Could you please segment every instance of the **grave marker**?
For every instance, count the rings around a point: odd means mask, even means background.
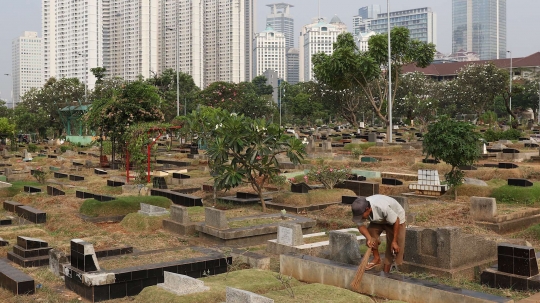
[[[205,210],[205,226],[221,230],[224,229],[229,229],[228,224],[226,216],[225,211],[220,210],[212,208],[206,207]]]
[[[526,179],[522,179],[512,178],[510,179],[508,179],[508,184],[509,186],[528,187],[532,187],[533,185],[534,184],[530,181]]]
[[[230,287],[226,287],[226,303],[274,303],[274,300],[251,292]]]
[[[473,196],[471,199],[471,205],[470,212],[473,220],[478,221],[492,221],[497,214],[497,206],[495,198],[481,197],[477,197]]]
[[[195,293],[203,292],[209,290],[210,288],[205,286],[203,281],[187,276],[166,271],[164,273],[164,283],[158,283],[157,286],[168,291],[180,296]]]
[[[281,222],[278,224],[277,239],[277,243],[290,246],[296,246],[304,244],[303,239],[302,228],[300,224],[289,223],[285,222]]]
[[[147,216],[157,216],[168,215],[169,213],[166,208],[164,208],[144,203],[140,203],[140,209],[137,213]]]
[[[338,262],[349,264],[357,264],[361,261],[361,257],[360,250],[356,235],[350,233],[334,231],[330,231],[329,236],[330,252],[329,259]]]

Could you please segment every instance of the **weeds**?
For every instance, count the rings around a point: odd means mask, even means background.
[[[285,288],[285,289],[291,298],[295,298],[294,290],[293,289],[291,285],[292,277],[293,276],[285,276],[280,273],[278,273],[275,277]]]

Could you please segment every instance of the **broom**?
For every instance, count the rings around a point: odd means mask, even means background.
[[[361,261],[357,271],[350,285],[352,289],[357,291],[359,288],[364,272],[369,260],[369,258],[372,252],[372,248],[368,248]]]

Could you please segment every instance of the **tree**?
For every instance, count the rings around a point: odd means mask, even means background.
[[[533,80],[523,79],[525,80],[519,81],[522,83],[516,83],[515,88],[518,88],[518,93],[514,94],[512,98],[512,105],[514,109],[520,109],[521,111],[525,111],[529,109],[533,110],[534,118],[537,122],[538,117],[538,113],[540,92],[540,82]]]
[[[3,117],[1,118],[0,119],[0,133],[2,136],[13,137],[15,132],[15,124],[9,122],[8,118]]]
[[[480,153],[479,142],[480,138],[480,134],[475,131],[475,126],[467,122],[462,122],[454,120],[446,116],[442,116],[439,121],[428,126],[428,133],[424,136],[423,145],[423,152],[427,157],[431,156],[437,160],[441,160],[452,166],[452,170],[445,175],[446,180],[450,187],[454,188],[455,197],[457,200],[457,187],[463,183],[464,173],[459,167],[464,166],[473,165],[479,157]]]
[[[395,98],[395,94],[399,85],[399,76],[404,65],[414,64],[419,67],[426,67],[433,61],[435,50],[435,45],[421,42],[410,38],[409,32],[406,28],[396,27],[391,30],[391,38],[392,54],[391,58],[392,70],[392,75],[381,71],[388,71],[388,49],[387,34],[380,34],[372,36],[369,41],[369,52],[360,52],[351,33],[340,34],[334,46],[334,51],[331,56],[324,53],[319,53],[313,56],[313,69],[316,79],[320,82],[328,85],[331,89],[339,91],[350,89],[357,89],[364,93],[377,116],[388,125],[389,121],[387,116],[388,86],[389,77],[392,77],[393,102]]]
[[[305,154],[304,145],[298,139],[283,134],[279,126],[264,119],[252,119],[243,115],[231,114],[222,110],[220,118],[222,122],[215,126],[208,148],[209,165],[213,173],[216,188],[227,190],[238,186],[244,182],[249,183],[257,193],[261,201],[263,212],[266,211],[266,206],[262,193],[265,183],[280,172],[277,156],[283,154],[293,163],[299,164]]]
[[[256,94],[259,96],[272,95],[274,90],[274,89],[271,85],[267,84],[268,79],[265,76],[261,75],[256,77],[250,82],[254,85]]]
[[[422,73],[418,72],[405,74],[400,76],[400,85],[398,88],[396,95],[396,100],[395,113],[405,116],[409,120],[414,120],[420,122],[418,123],[422,128],[428,123],[434,120],[436,115],[436,111],[438,107],[438,103],[436,90],[438,87],[434,81],[430,79]]]
[[[43,137],[45,136],[49,119],[48,115],[44,109],[38,109],[37,111],[31,112],[28,108],[26,104],[22,103],[16,106],[13,113],[13,120],[15,124],[18,131],[25,133],[36,133]]]
[[[102,67],[94,67],[96,68],[91,68],[90,70],[96,78],[96,84],[102,83],[105,76],[106,70],[106,68]]]
[[[454,96],[456,98],[454,101],[463,108],[480,116],[483,112],[493,108],[493,105],[497,96],[503,96],[508,111],[516,118],[515,114],[511,113],[509,106],[509,91],[509,75],[508,71],[497,67],[491,62],[486,64],[473,64],[467,65],[460,70],[455,80],[455,84],[453,87],[455,91]]]

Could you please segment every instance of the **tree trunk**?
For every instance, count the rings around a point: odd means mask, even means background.
[[[454,194],[456,203],[457,202],[458,194],[457,190],[457,186],[454,187]]]

